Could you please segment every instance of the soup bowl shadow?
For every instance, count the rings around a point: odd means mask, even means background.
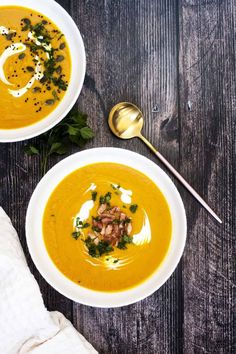
[[[76,153],[66,158],[54,166],[41,180],[34,191],[29,204],[26,217],[26,236],[28,248],[34,263],[41,274],[49,284],[59,292],[68,298],[76,302],[90,306],[107,308],[112,307],[118,307],[131,304],[143,299],[152,294],[164,284],[174,271],[179,262],[184,250],[187,229],[185,209],[181,198],[174,184],[165,172],[158,166],[150,160],[143,156],[128,150],[108,147],[109,148],[95,148]],[[91,290],[83,287],[75,283],[62,274],[54,264],[48,254],[43,238],[43,232],[42,228],[44,211],[48,200],[55,187],[68,175],[81,167],[100,162],[115,162],[132,168],[141,172],[151,179],[161,191],[165,198],[169,206],[172,222],[172,232],[170,244],[167,254],[161,264],[152,275],[143,282],[132,288],[116,292],[104,292]]]
[[[34,124],[25,127],[14,129],[0,129],[0,142],[14,142],[21,141],[35,137],[47,131],[60,122],[72,108],[78,98],[82,88],[84,80],[86,67],[86,59],[84,45],[82,37],[77,26],[67,11],[54,0],[42,0],[38,1],[32,0],[6,0],[1,0],[0,6],[21,6],[31,9],[40,13],[51,19],[65,36],[70,51],[71,59],[71,75],[67,90],[59,105],[47,116]]]

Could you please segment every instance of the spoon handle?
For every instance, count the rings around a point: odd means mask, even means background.
[[[163,156],[160,152],[158,152],[155,148],[144,136],[140,134],[139,137],[155,154],[161,161],[175,176],[185,187],[197,200],[219,223],[222,223],[222,221],[216,214],[208,205],[202,198],[189,184],[175,169]]]

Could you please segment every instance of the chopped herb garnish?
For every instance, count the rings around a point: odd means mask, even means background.
[[[98,217],[92,217],[92,219],[98,222],[102,219],[101,218],[97,216]]]
[[[91,225],[88,223],[84,223],[82,226],[82,228],[87,228]]]
[[[96,191],[92,191],[91,193],[92,197],[92,200],[95,201],[96,201],[97,196],[97,192]]]
[[[54,90],[53,89],[52,94],[54,98],[54,99],[59,101],[60,100],[58,96],[56,91]]]
[[[77,240],[80,236],[81,234],[81,232],[80,231],[76,231],[72,233],[72,237]]]
[[[100,204],[105,204],[105,197],[104,196],[100,196],[99,201]]]
[[[108,203],[110,202],[111,198],[111,193],[109,192],[107,192],[105,196],[105,202]]]
[[[106,241],[102,240],[95,244],[94,240],[89,237],[87,239],[86,237],[85,243],[88,250],[89,255],[95,258],[97,258],[105,254],[107,254],[113,251],[114,250],[112,246]]]
[[[120,185],[117,185],[117,186],[113,184],[111,184],[111,186],[113,189],[117,191],[117,189],[120,189]]]
[[[68,84],[63,80],[61,76],[58,78],[53,77],[52,79],[51,79],[54,85],[58,87],[60,89],[64,91],[68,90],[67,89]]]
[[[92,226],[92,230],[96,232],[100,232],[102,230],[98,227],[94,226]]]
[[[127,235],[123,235],[121,239],[118,243],[117,247],[120,249],[127,249],[127,244],[129,244],[133,242],[133,238],[132,237]]]
[[[136,204],[132,204],[129,208],[132,213],[135,213],[137,211],[138,205]]]
[[[83,223],[78,216],[76,219],[76,227],[80,229],[88,228],[90,225],[88,222]]]
[[[99,203],[101,204],[105,204],[105,203],[109,205],[109,203],[111,199],[111,192],[108,192],[104,195],[106,196],[100,196]]]
[[[125,225],[126,223],[130,223],[131,221],[131,219],[130,218],[126,218],[124,221]]]
[[[120,220],[118,219],[114,219],[112,223],[115,224],[119,224],[120,222]]]

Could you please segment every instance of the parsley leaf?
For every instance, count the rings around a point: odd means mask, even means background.
[[[133,242],[133,237],[127,235],[123,235],[121,239],[118,243],[117,247],[120,249],[127,249],[127,244],[129,244]]]
[[[28,145],[24,147],[24,152],[28,155],[39,155],[39,149],[36,147],[32,145]]]
[[[98,258],[103,255],[111,252],[114,250],[112,246],[106,241],[102,240],[97,243],[99,244],[95,244],[94,240],[89,237],[85,239],[85,243],[88,250],[89,255],[95,258]]]
[[[136,204],[132,204],[129,208],[132,213],[135,213],[137,211],[138,205]]]
[[[92,197],[92,200],[95,201],[96,201],[97,196],[97,192],[96,191],[92,191],[91,193]]]
[[[81,235],[80,231],[75,232],[77,231],[73,232],[72,234],[72,236],[76,241],[80,236]]]
[[[47,169],[48,160],[50,156],[55,154],[62,155],[69,151],[74,144],[80,148],[84,146],[88,140],[94,137],[94,134],[90,127],[87,124],[87,115],[78,111],[77,109],[73,108],[63,120],[57,125],[47,132],[40,136],[41,144],[39,144],[40,147],[29,144],[24,147],[24,152],[29,155],[39,155],[41,158],[41,162],[42,174],[45,174]]]

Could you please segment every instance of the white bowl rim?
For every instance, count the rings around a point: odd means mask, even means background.
[[[69,23],[77,41],[76,45],[78,45],[80,52],[80,63],[81,65],[78,83],[76,89],[74,88],[69,93],[72,77],[72,71],[71,69],[71,76],[68,88],[60,104],[47,116],[41,120],[31,125],[14,129],[0,129],[0,142],[5,143],[9,143],[27,140],[40,135],[51,129],[65,117],[75,104],[81,92],[84,81],[86,70],[86,57],[84,43],[78,27],[70,15],[59,3],[54,0],[40,0],[40,2],[35,2],[35,0],[24,0],[24,4],[22,4],[22,0],[2,0],[0,6],[18,6],[32,9],[46,15],[48,17],[57,25],[57,21],[53,18],[44,13],[45,12],[37,8],[42,7],[46,9],[53,6],[53,11],[57,11],[60,16]],[[68,105],[65,104],[65,108],[61,114],[60,112],[60,108],[66,99],[71,101]],[[71,54],[72,69],[76,66],[73,62],[73,58]],[[66,37],[67,43],[70,42],[67,35]],[[51,122],[46,125],[47,120],[51,120]],[[21,136],[15,136],[18,132]],[[70,48],[70,54],[71,52],[71,46]]]
[[[180,260],[184,250],[186,240],[187,226],[185,210],[182,200],[177,189],[172,181],[166,173],[156,164],[144,156],[129,150],[110,147],[101,147],[84,150],[71,155],[58,163],[50,169],[37,185],[31,197],[26,214],[26,238],[29,251],[33,261],[40,273],[49,284],[60,293],[72,300],[88,306],[107,308],[129,305],[141,300],[152,294],[162,286],[169,278],[176,268]],[[120,163],[136,169],[147,175],[152,181],[158,185],[168,202],[172,218],[172,235],[171,244],[169,250],[162,263],[154,273],[142,283],[135,287],[127,290],[116,292],[104,292],[91,290],[80,286],[73,282],[60,272],[51,259],[48,254],[43,240],[42,229],[42,222],[43,212],[47,201],[52,192],[61,180],[71,172],[83,166],[97,162],[111,162]],[[151,176],[145,172],[152,171]],[[158,175],[158,182],[154,177]],[[143,169],[136,168],[141,165]],[[51,184],[57,178],[53,186]]]

